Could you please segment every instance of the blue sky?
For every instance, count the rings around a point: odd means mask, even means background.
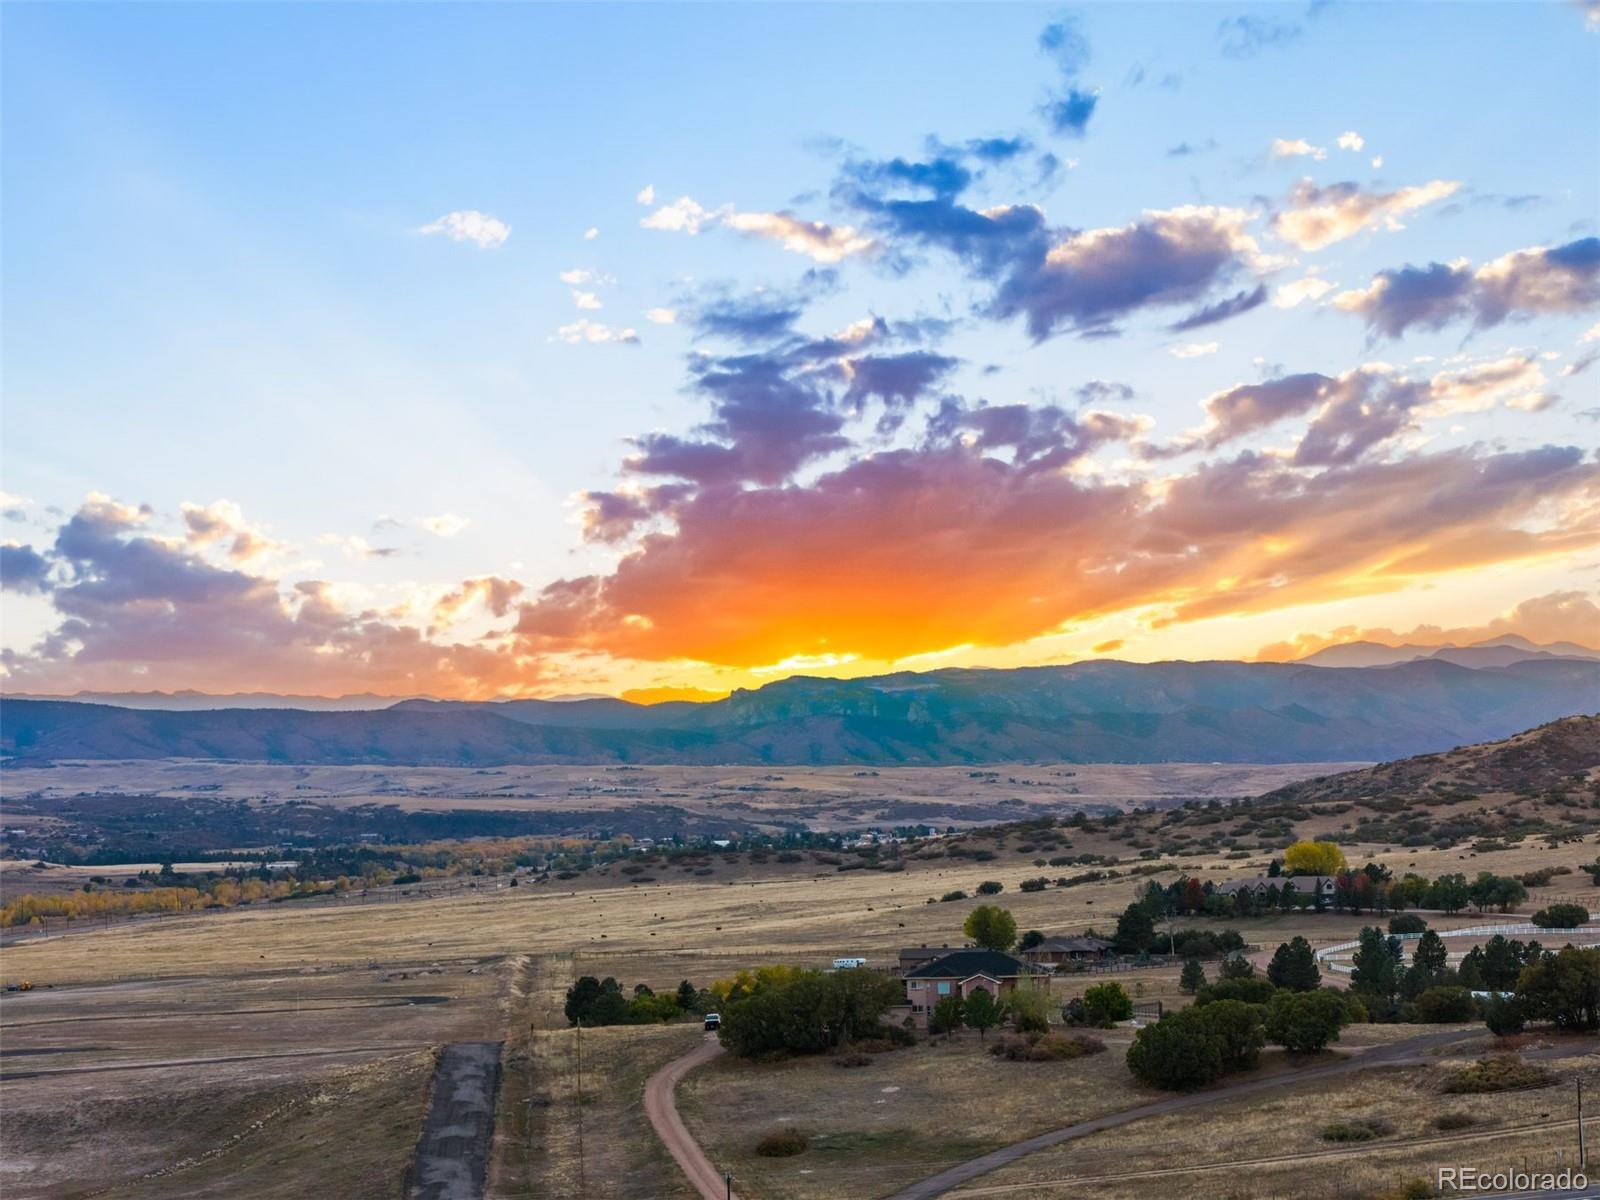
[[[1569,596],[1593,591],[1592,486],[1597,371],[1562,374],[1597,346],[1589,244],[1600,207],[1600,75],[1592,9],[1558,4],[1095,5],[9,5],[4,11],[4,489],[12,501],[2,540],[31,550],[6,598],[8,669],[25,686],[357,687],[375,660],[368,638],[406,640],[406,656],[369,673],[377,690],[529,691],[756,682],[792,665],[856,671],[907,661],[1050,662],[1114,642],[1131,657],[1246,655],[1269,643],[1344,627],[1479,626],[1554,594],[1562,622],[1589,619]],[[705,315],[784,299],[801,306],[788,336],[835,334],[866,318],[923,323],[915,351],[949,360],[915,397],[823,400],[840,441],[781,472],[734,480],[741,494],[811,488],[847,466],[929,446],[923,423],[943,406],[1113,411],[1143,424],[1074,458],[1076,478],[1142,487],[1146,507],[1223,456],[1293,450],[1290,425],[1257,426],[1187,451],[1174,441],[1207,426],[1206,398],[1287,375],[1339,378],[1374,363],[1418,381],[1502,363],[1500,390],[1444,385],[1359,457],[1375,467],[1457,451],[1477,469],[1498,455],[1574,446],[1557,514],[1528,502],[1396,538],[1426,566],[1376,574],[1370,551],[1272,582],[1281,599],[1194,605],[1238,570],[1112,594],[1034,580],[1048,618],[928,622],[917,639],[878,638],[885,578],[854,577],[812,603],[817,630],[769,599],[793,564],[719,561],[740,590],[661,572],[637,539],[654,535],[694,552],[679,504],[730,511],[710,494],[662,498],[620,539],[583,533],[586,495],[685,479],[624,468],[643,435],[697,436],[709,395],[690,355],[729,355]],[[889,194],[880,166],[894,161],[964,163],[963,211],[1036,205],[1053,244],[1180,211],[1230,240],[1224,265],[1183,294],[1106,310],[1085,284],[1002,311],[1007,266],[978,265],[868,207]],[[1385,333],[1386,311],[1338,300],[1407,265],[1470,263],[1575,245],[1557,297],[1432,315]],[[91,492],[107,546],[168,551],[188,593],[56,543]],[[822,262],[766,235],[772,213],[848,231],[867,249]],[[225,637],[238,596],[251,596],[260,638],[292,641],[281,671]],[[654,611],[606,594],[620,567],[692,598]],[[482,586],[456,623],[441,624],[433,604],[489,577],[516,587],[493,613]],[[1354,225],[1325,244],[1280,222],[1321,202]],[[203,630],[189,656],[158,628],[139,646],[138,605]],[[1053,130],[1042,109],[1071,89],[1096,99],[1081,130]],[[490,246],[422,231],[453,212],[494,221]],[[927,558],[909,596],[961,595],[970,584]],[[1333,486],[1359,463],[1303,457],[1295,486]],[[683,196],[702,217],[698,234],[641,224]],[[307,628],[304,583],[343,615],[336,637]],[[1061,577],[1088,572],[1080,526],[1065,513]],[[182,505],[208,507],[258,540],[238,549]],[[1256,301],[1228,319],[1174,331],[1184,318],[1231,297]],[[961,148],[982,137],[1026,141],[1002,163]],[[1067,70],[1039,44],[1052,26],[1081,48]],[[1467,537],[1506,551],[1471,563],[1449,548]],[[589,579],[582,614],[550,584]],[[1048,503],[1028,517],[1048,555]],[[137,597],[113,611],[83,587]],[[1041,303],[1059,324],[1030,337]],[[1557,529],[1534,554],[1511,543]],[[1069,268],[1113,290],[1080,255]]]

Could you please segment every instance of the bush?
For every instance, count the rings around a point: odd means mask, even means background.
[[[1024,1061],[1035,1062],[1071,1060],[1104,1052],[1107,1046],[1099,1039],[1085,1035],[1042,1034],[1035,1032],[1027,1034],[1004,1034],[990,1047],[989,1052],[1008,1061]]]
[[[998,894],[1003,891],[1004,886],[1001,882],[992,880],[980,883],[975,890],[977,894],[986,896]]]
[[[1267,1009],[1265,1028],[1267,1038],[1294,1053],[1313,1053],[1324,1049],[1330,1042],[1338,1040],[1341,1030],[1350,1020],[1350,1013],[1343,996],[1331,990],[1319,990],[1310,992],[1279,992],[1272,997]]]
[[[1221,1001],[1239,1001],[1251,1004],[1267,1004],[1278,990],[1271,981],[1261,976],[1242,979],[1221,979],[1200,989],[1196,994],[1195,1005],[1202,1006]]]
[[[1239,1001],[1228,1000],[1213,1003],[1197,1011],[1199,1017],[1219,1046],[1224,1070],[1243,1070],[1255,1067],[1264,1039],[1263,1022],[1259,1007]]]
[[[1569,903],[1556,903],[1539,910],[1533,914],[1532,920],[1535,925],[1542,928],[1574,928],[1587,924],[1590,918],[1588,910],[1581,905]]]
[[[1415,913],[1402,913],[1391,918],[1388,925],[1388,932],[1393,935],[1414,934],[1420,934],[1427,931],[1428,925],[1425,919]]]
[[[857,1068],[871,1065],[872,1059],[869,1054],[859,1051],[848,1051],[837,1055],[834,1059],[834,1064],[841,1068]]]
[[[1019,885],[1020,891],[1029,893],[1045,890],[1050,884],[1050,880],[1046,877],[1036,877],[1023,880]]]
[[[1427,989],[1416,998],[1415,1004],[1418,1020],[1424,1023],[1453,1023],[1473,1020],[1476,1016],[1476,1007],[1469,989],[1457,986],[1439,986]]]
[[[1392,1124],[1380,1118],[1366,1118],[1332,1124],[1324,1128],[1321,1135],[1324,1140],[1336,1142],[1358,1142],[1372,1140],[1393,1132]]]
[[[1168,1015],[1161,1020],[1138,1031],[1127,1053],[1126,1061],[1131,1072],[1143,1082],[1169,1090],[1189,1090],[1209,1084],[1222,1075],[1225,1071],[1220,1043],[1212,1033],[1199,1010],[1192,1008]]]
[[[1049,1030],[1049,1012],[1050,996],[1047,988],[1027,987],[1017,987],[1006,998],[1006,1011],[1015,1030],[1022,1033],[1034,1032],[1043,1033]]]
[[[1083,997],[1083,1016],[1086,1024],[1101,1028],[1109,1028],[1117,1022],[1130,1019],[1133,1014],[1133,1002],[1118,982],[1108,982],[1088,988]]]
[[[946,902],[964,900],[968,898],[968,894],[964,891],[958,889],[947,892],[940,897],[941,902]]]
[[[1454,1071],[1447,1077],[1441,1090],[1447,1094],[1470,1094],[1491,1093],[1546,1085],[1554,1081],[1552,1073],[1541,1066],[1527,1062],[1515,1055],[1499,1055],[1481,1059],[1471,1065]]]
[[[788,1157],[802,1154],[808,1147],[808,1138],[796,1130],[780,1130],[766,1135],[759,1140],[755,1148],[756,1154],[768,1157]]]
[[[1505,998],[1496,998],[1489,1000],[1485,1007],[1485,1024],[1492,1033],[1499,1037],[1507,1037],[1522,1032],[1526,1021],[1526,1015],[1522,1002],[1515,997]]]
[[[903,1002],[903,988],[887,975],[863,968],[826,972],[810,969],[795,969],[757,985],[755,992],[724,1007],[719,1038],[734,1053],[748,1058],[787,1053],[821,1053],[842,1043],[878,1035],[881,1018],[890,1006]]]
[[[1476,1118],[1471,1114],[1464,1112],[1448,1112],[1435,1117],[1431,1123],[1435,1129],[1442,1131],[1452,1131],[1468,1128],[1476,1124]]]

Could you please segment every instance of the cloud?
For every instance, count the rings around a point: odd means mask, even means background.
[[[646,186],[638,192],[635,198],[637,203],[644,206],[650,206],[655,203],[656,195],[654,184],[646,185]]]
[[[421,529],[443,538],[451,538],[463,531],[471,524],[470,519],[451,513],[444,513],[423,518],[418,522]]]
[[[786,212],[740,212],[729,204],[714,210],[706,209],[691,197],[685,196],[643,217],[640,223],[645,228],[697,235],[706,228],[723,227],[758,239],[776,241],[785,249],[824,264],[836,263],[848,257],[866,254],[876,248],[873,240],[850,227],[805,220]]]
[[[1255,288],[1241,291],[1199,309],[1169,327],[1171,332],[1183,332],[1221,322],[1256,308],[1266,301],[1268,293],[1265,285],[1258,284]]]
[[[1168,353],[1175,357],[1182,359],[1189,359],[1214,354],[1219,348],[1219,343],[1215,342],[1207,343],[1187,343],[1169,347]]]
[[[481,249],[494,249],[504,244],[510,236],[511,227],[503,221],[476,210],[462,210],[448,213],[420,228],[418,232],[424,235],[440,235],[457,242],[472,242]]]
[[[1061,136],[1082,138],[1099,102],[1099,92],[1074,86],[1091,56],[1090,45],[1074,14],[1064,14],[1045,26],[1038,39],[1039,48],[1055,65],[1060,82],[1039,110],[1052,132]]]
[[[1276,308],[1293,308],[1308,300],[1318,300],[1332,290],[1337,285],[1318,277],[1313,273],[1309,273],[1304,277],[1279,286],[1273,291],[1272,302]]]
[[[595,240],[599,235],[599,229],[596,227],[590,227],[584,231],[583,237],[585,241],[590,241]]]
[[[1342,149],[1353,152],[1359,152],[1364,148],[1365,140],[1360,134],[1354,131],[1346,131],[1338,136],[1337,145]]]
[[[45,594],[51,589],[48,580],[50,569],[49,560],[35,550],[32,546],[8,542],[0,544],[0,589],[21,593]]]
[[[1060,232],[1051,230],[1041,209],[1032,205],[1003,205],[974,210],[961,202],[963,193],[974,184],[974,174],[962,156],[943,152],[923,160],[888,159],[850,162],[833,190],[836,200],[863,213],[872,227],[884,236],[891,259],[902,262],[907,247],[936,247],[956,256],[971,276],[994,286],[985,314],[1001,321],[1020,316],[1035,341],[1066,331],[1093,337],[1114,334],[1116,322],[1148,307],[1215,303],[1214,290],[1265,261],[1247,228],[1252,216],[1243,210],[1199,205],[1146,213],[1122,227]],[[1264,295],[1248,291],[1190,318],[1203,324],[1255,306]]]
[[[1414,327],[1433,330],[1466,318],[1478,329],[1535,316],[1579,311],[1600,303],[1600,238],[1589,237],[1553,248],[1532,248],[1510,252],[1475,269],[1465,261],[1412,266],[1381,272],[1367,288],[1343,292],[1333,299],[1339,309],[1362,316],[1372,332],[1395,338]]]
[[[1157,605],[1168,623],[1397,590],[1438,574],[1590,547],[1600,540],[1592,515],[1600,469],[1572,447],[1482,455],[1466,450],[1309,472],[1250,453],[1151,485],[1086,479],[986,451],[965,419],[920,447],[868,454],[802,484],[737,489],[699,488],[672,506],[670,529],[648,533],[624,552],[614,571],[552,583],[523,606],[516,630],[529,649],[580,651],[656,661],[684,659],[749,668],[816,653],[892,660],[954,645],[1011,645],[1096,616]],[[1015,444],[1029,436],[1032,422],[1020,420],[987,442]]]
[[[645,315],[647,320],[655,324],[670,325],[676,323],[678,315],[675,309],[663,307],[655,307],[646,310]]]
[[[123,505],[102,496],[91,496],[57,531],[46,557],[51,565],[47,578],[29,558],[31,586],[49,598],[59,624],[32,648],[3,654],[7,688],[62,693],[85,689],[190,687],[216,691],[255,690],[482,696],[538,686],[542,667],[510,646],[434,641],[424,628],[340,600],[349,590],[321,580],[285,585],[269,576],[207,562],[201,546],[147,532],[151,510]],[[498,594],[479,581],[468,581],[489,607],[509,616],[510,600],[503,580]]]
[[[230,561],[244,566],[271,554],[290,550],[287,545],[270,537],[260,528],[246,521],[239,505],[229,500],[219,500],[208,506],[201,506],[186,502],[179,507],[186,529],[186,537],[191,546],[202,547],[217,545],[223,546]]]
[[[555,337],[561,341],[570,344],[603,344],[607,343],[638,344],[639,337],[633,328],[616,328],[581,317],[578,321],[558,327]]]
[[[572,295],[575,306],[582,310],[600,310],[603,306],[596,293],[577,290],[573,290]]]
[[[1270,155],[1276,159],[1299,157],[1310,157],[1318,161],[1326,159],[1326,150],[1312,145],[1304,139],[1290,139],[1276,138],[1270,145]]]
[[[1320,186],[1305,178],[1289,197],[1289,205],[1272,220],[1273,233],[1303,250],[1317,250],[1347,238],[1380,222],[1391,231],[1401,228],[1398,218],[1404,214],[1453,195],[1461,187],[1458,182],[1440,180],[1388,192],[1368,191],[1353,181]]]
[[[1170,306],[1204,299],[1216,285],[1233,277],[1258,258],[1258,245],[1245,229],[1249,214],[1237,209],[1192,206],[1145,213],[1140,219],[1122,227],[1091,230],[1068,236],[1049,246],[1041,261],[1019,261],[1001,282],[992,308],[1000,317],[1022,314],[1031,335],[1040,340],[1063,329],[1081,332],[1104,331],[1116,321],[1146,307]]]
[[[1416,430],[1422,420],[1487,410],[1499,404],[1534,412],[1548,404],[1543,373],[1537,358],[1514,353],[1492,360],[1442,372],[1429,379],[1413,380],[1380,363],[1364,366],[1334,377],[1313,372],[1285,375],[1259,383],[1239,385],[1211,395],[1203,402],[1207,425],[1156,454],[1158,458],[1196,448],[1215,449],[1294,417],[1314,414],[1287,460],[1298,467],[1313,467],[1350,464],[1401,435]]]
[[[1255,656],[1257,661],[1296,661],[1327,647],[1355,641],[1368,641],[1386,645],[1465,646],[1513,634],[1540,645],[1566,641],[1600,650],[1600,608],[1591,595],[1580,591],[1559,591],[1522,601],[1507,612],[1479,626],[1446,628],[1435,625],[1420,625],[1403,633],[1387,628],[1342,627],[1324,634],[1302,633],[1291,640],[1263,646]]]
[[[1266,50],[1285,46],[1298,39],[1303,31],[1301,25],[1274,19],[1247,15],[1225,19],[1219,25],[1217,34],[1223,56],[1238,60],[1251,58]]]

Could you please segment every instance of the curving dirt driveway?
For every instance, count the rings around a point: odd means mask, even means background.
[[[675,1103],[675,1088],[686,1074],[722,1055],[723,1047],[715,1035],[709,1035],[698,1048],[666,1065],[649,1078],[645,1086],[644,1101],[646,1114],[659,1137],[703,1200],[739,1200],[738,1194],[730,1190],[721,1171],[714,1166],[684,1125]]]
[[[1419,1062],[1426,1051],[1458,1040],[1481,1035],[1482,1029],[1426,1034],[1367,1051],[1354,1058],[1336,1064],[1247,1081],[1178,1096],[1096,1118],[1038,1135],[952,1167],[895,1193],[889,1200],[932,1200],[965,1183],[1036,1152],[1084,1136],[1144,1119],[1266,1091],[1366,1069],[1378,1065],[1399,1065]]]

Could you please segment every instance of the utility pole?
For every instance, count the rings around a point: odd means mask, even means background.
[[[583,1090],[581,1040],[581,1017],[576,1023],[577,1071],[577,1135],[579,1155],[579,1195],[587,1195],[583,1138]]]
[[[1577,1102],[1578,1149],[1580,1170],[1586,1170],[1586,1145],[1583,1112],[1582,1080],[1581,1077],[1575,1079]]]
[[[731,1181],[731,1172],[725,1171],[724,1175],[725,1189],[725,1194],[726,1200],[732,1200]]]

